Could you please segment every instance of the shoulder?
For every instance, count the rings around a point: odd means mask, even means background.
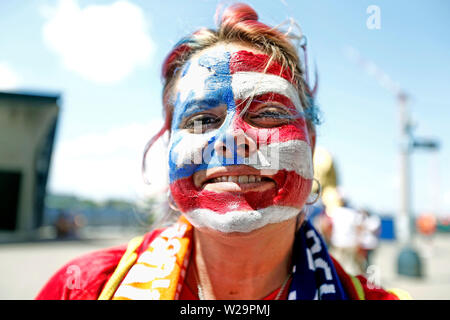
[[[122,245],[96,251],[83,255],[72,260],[67,263],[56,272],[47,282],[35,298],[38,300],[93,300],[97,299],[106,283],[113,273],[127,249],[127,244]],[[141,247],[153,239],[155,234],[160,233],[156,230],[144,235]]]
[[[331,257],[339,278],[346,292],[351,300],[396,300],[411,299],[411,296],[405,291],[398,289],[386,290],[371,283],[362,275],[353,276],[347,273],[337,261],[332,257]]]

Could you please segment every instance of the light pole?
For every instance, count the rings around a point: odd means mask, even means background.
[[[411,242],[411,232],[410,228],[411,220],[411,189],[410,162],[410,158],[412,142],[411,128],[407,103],[407,95],[402,92],[397,95],[398,102],[400,125],[400,146],[399,150],[400,160],[400,208],[397,220],[397,233],[400,244],[405,245]]]
[[[405,93],[401,92],[398,95],[399,114],[401,133],[400,143],[401,191],[401,207],[397,219],[397,224],[398,237],[401,248],[397,261],[397,274],[414,277],[423,277],[423,266],[419,255],[413,245],[412,238],[412,227],[411,190],[412,182],[411,184],[410,156],[415,149],[425,149],[429,151],[435,151],[439,149],[439,143],[435,140],[424,138],[415,138],[413,134],[411,122],[409,116],[407,102],[408,98]]]
[[[407,102],[408,97],[404,92],[400,92],[397,96],[399,110],[400,128],[400,145],[399,149],[400,157],[400,209],[397,216],[396,229],[399,243],[401,247],[397,260],[397,273],[401,275],[416,277],[423,277],[423,266],[419,255],[412,242],[412,232],[411,187],[410,162],[410,156],[413,149],[414,142],[412,135],[412,129]]]
[[[395,82],[372,62],[363,58],[355,48],[347,48],[347,54],[351,60],[355,61],[359,65],[370,75],[376,78],[379,84],[391,92],[396,97],[398,105],[400,125],[400,144],[399,148],[400,162],[400,208],[395,220],[396,232],[399,243],[401,247],[397,262],[397,270],[398,274],[415,277],[423,277],[423,270],[420,257],[413,245],[412,236],[412,223],[411,188],[412,184],[411,179],[410,157],[413,150],[419,148],[431,150],[436,150],[440,147],[437,141],[429,139],[415,139],[413,136],[412,127],[408,107],[408,95],[401,89],[399,85]]]

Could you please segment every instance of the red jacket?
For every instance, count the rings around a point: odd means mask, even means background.
[[[99,296],[108,280],[115,270],[120,260],[127,249],[127,245],[122,245],[93,252],[79,257],[71,261],[58,270],[48,281],[36,297],[37,300],[96,300]],[[344,288],[350,299],[355,300],[396,300],[400,299],[396,295],[381,288],[373,288],[369,286],[365,277],[361,275],[354,277],[346,273],[337,261],[332,258],[335,267],[339,278]],[[139,255],[147,248],[149,244],[162,230],[156,230],[146,234],[142,243],[136,251]]]

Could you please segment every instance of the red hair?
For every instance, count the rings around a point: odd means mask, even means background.
[[[220,7],[217,9],[215,17],[216,19],[216,23],[219,22],[218,25],[234,25],[240,22],[247,21],[258,21],[258,14],[249,6],[245,4],[241,3],[237,3],[226,8],[220,17],[219,12],[220,14]]]

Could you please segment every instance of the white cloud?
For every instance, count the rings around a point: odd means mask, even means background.
[[[89,5],[81,9],[76,0],[60,0],[56,8],[48,7],[42,8],[42,12],[47,19],[43,29],[43,38],[49,48],[58,54],[65,67],[94,82],[104,84],[115,83],[123,79],[138,67],[146,65],[150,60],[154,48],[154,44],[148,32],[148,26],[142,10],[137,6],[126,1],[118,1],[108,5]]]
[[[151,185],[145,185],[141,172],[141,164],[144,148],[147,142],[163,124],[161,120],[157,120],[145,124],[137,123],[112,129],[107,132],[87,134],[74,139],[62,141],[56,145],[50,177],[50,188],[51,192],[70,193],[89,198],[104,200],[108,198],[125,198],[135,200],[141,200],[145,197],[163,192],[167,186],[167,165],[165,145],[162,138],[151,148],[147,158],[148,173],[146,177],[151,181]]]
[[[0,90],[12,90],[17,88],[20,82],[19,77],[9,64],[5,62],[0,62]]]

